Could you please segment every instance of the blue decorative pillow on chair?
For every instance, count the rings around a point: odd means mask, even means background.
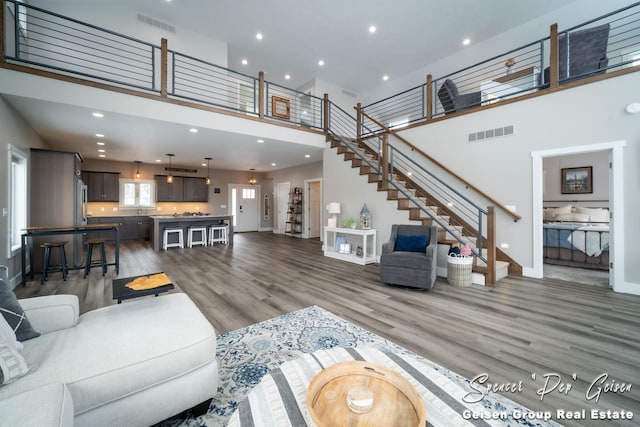
[[[414,252],[425,252],[427,245],[427,235],[404,235],[398,234],[396,240],[395,251]]]

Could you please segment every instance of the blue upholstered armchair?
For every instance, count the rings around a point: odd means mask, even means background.
[[[389,241],[383,244],[380,262],[380,275],[382,283],[425,289],[429,290],[433,287],[436,279],[437,229],[433,226],[428,226],[393,224]]]

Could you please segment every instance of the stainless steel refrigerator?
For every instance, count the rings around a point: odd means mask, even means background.
[[[86,187],[80,178],[80,164],[83,158],[77,153],[31,149],[30,167],[29,226],[65,226],[86,224]],[[83,235],[71,235],[49,236],[34,238],[34,271],[37,275],[42,271],[43,251],[39,246],[46,241],[67,241],[65,248],[66,255],[69,266],[81,266],[83,262]]]

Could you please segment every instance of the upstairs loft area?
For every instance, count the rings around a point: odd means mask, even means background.
[[[261,72],[257,78],[169,49],[167,39],[162,39],[159,45],[140,40],[13,0],[5,0],[0,17],[3,26],[0,63],[1,67],[174,103],[244,117],[315,132],[327,132],[335,122],[331,120],[332,113],[339,108],[326,96],[322,98],[269,82]],[[425,123],[500,105],[636,71],[640,62],[640,2],[565,30],[559,30],[555,24],[551,26],[549,37],[529,43],[481,62],[436,78],[428,75],[425,83],[363,107],[362,112],[393,129]],[[361,134],[365,136],[383,130],[375,122],[361,117]]]

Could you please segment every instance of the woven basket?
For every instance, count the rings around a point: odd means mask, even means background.
[[[450,285],[458,287],[470,287],[472,283],[472,272],[473,256],[463,256],[449,255],[447,258],[447,280]]]

